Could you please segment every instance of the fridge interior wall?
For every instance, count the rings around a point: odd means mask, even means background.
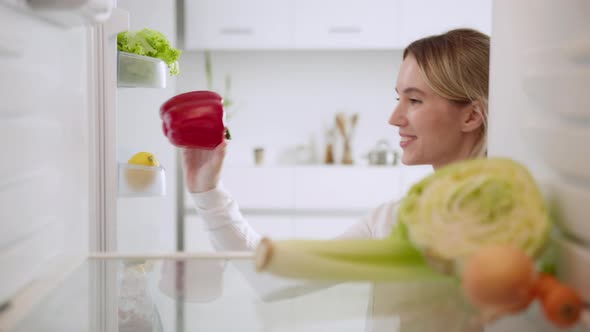
[[[0,6],[0,149],[2,156],[0,166],[0,267],[2,278],[0,285],[0,304],[15,295],[17,291],[43,274],[75,257],[83,257],[88,250],[89,168],[89,146],[87,102],[87,27],[66,29],[26,14]]]

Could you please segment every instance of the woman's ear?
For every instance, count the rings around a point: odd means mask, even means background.
[[[463,132],[472,132],[477,130],[484,125],[485,118],[480,102],[474,101],[466,106],[464,110],[464,114],[461,125]]]

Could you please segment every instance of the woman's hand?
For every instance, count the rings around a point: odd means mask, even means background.
[[[226,151],[227,141],[224,141],[212,150],[184,148],[182,157],[183,161],[185,180],[186,185],[190,193],[204,192],[215,188],[218,184],[220,179],[221,171]]]

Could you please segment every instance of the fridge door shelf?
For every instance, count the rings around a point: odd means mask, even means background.
[[[569,285],[575,288],[586,302],[590,302],[590,283],[588,283],[588,275],[590,275],[590,246],[585,246],[565,237],[558,237],[557,240],[558,258],[557,271],[559,277]]]
[[[523,87],[525,91],[534,105],[544,111],[560,116],[568,117],[573,119],[590,120],[590,100],[587,94],[587,88],[590,84],[590,65],[583,65],[575,66],[569,65],[568,69],[558,70],[554,70],[536,71],[526,74],[523,80]]]
[[[123,52],[118,52],[118,87],[125,87],[162,88],[166,88],[167,66],[163,61],[157,58],[139,55]]]
[[[587,165],[590,165],[590,154],[582,152],[587,150],[587,146],[590,141],[590,134],[584,125],[576,124],[557,119],[553,120],[539,116],[530,120],[525,124],[521,128],[525,141],[537,152],[540,157],[546,164],[565,177],[575,181],[582,179],[590,182],[590,170]]]
[[[153,167],[124,163],[118,163],[118,197],[139,197],[164,196],[165,194],[166,183],[165,178],[165,171],[163,167]]]
[[[567,182],[563,180],[559,180],[551,185],[551,199],[553,207],[557,214],[560,225],[563,231],[575,239],[586,245],[590,248],[590,222],[588,222],[588,215],[590,211],[588,204],[590,201],[590,188],[586,188],[582,185]]]
[[[556,69],[564,69],[572,66],[590,64],[590,43],[585,40],[578,40],[576,41],[569,41],[565,43],[559,43],[548,46],[529,49],[524,55],[528,70],[544,72],[549,68]]]

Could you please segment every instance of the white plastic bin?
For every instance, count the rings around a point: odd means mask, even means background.
[[[163,167],[153,167],[124,163],[118,163],[118,193],[120,197],[135,197],[158,196],[165,196],[165,171]]]
[[[118,52],[118,87],[134,87],[157,88],[166,88],[167,66],[161,59],[123,52]]]

